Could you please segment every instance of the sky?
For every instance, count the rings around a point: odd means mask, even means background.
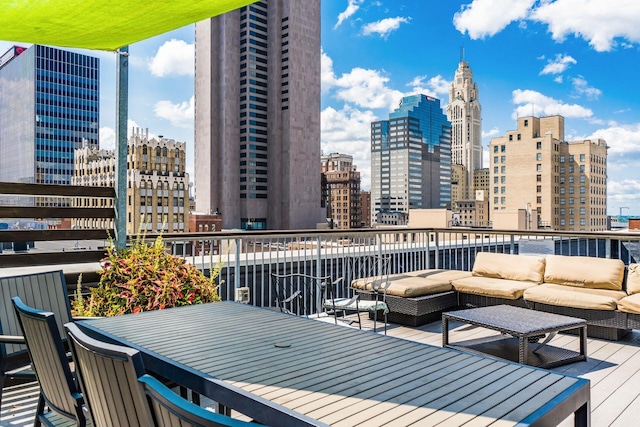
[[[487,148],[491,138],[515,129],[517,116],[562,114],[565,118],[565,140],[604,138],[608,145],[608,214],[640,215],[640,91],[637,79],[640,68],[640,0],[322,0],[322,57],[321,141],[323,154],[338,152],[352,155],[362,178],[362,189],[370,188],[370,122],[387,118],[403,96],[420,93],[440,98],[443,109],[448,102],[448,91],[463,50],[479,89],[485,162],[488,167]],[[129,127],[148,128],[151,136],[159,135],[187,143],[187,169],[193,179],[194,25],[130,45]],[[113,148],[115,141],[115,53],[81,51],[101,58],[101,104],[100,143],[102,148]],[[15,43],[0,41],[0,54]]]

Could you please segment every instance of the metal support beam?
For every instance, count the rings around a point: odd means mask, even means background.
[[[128,149],[127,134],[128,102],[128,46],[118,49],[116,92],[117,90],[116,103],[116,147],[115,152],[116,162],[115,187],[116,191],[115,206],[115,241],[117,249],[122,249],[126,247],[126,219],[127,169],[127,153]]]

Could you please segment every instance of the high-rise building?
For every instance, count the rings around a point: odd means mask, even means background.
[[[451,198],[452,202],[465,199],[468,192],[467,190],[466,169],[463,165],[457,164],[451,164]]]
[[[477,192],[480,191],[484,192],[486,196],[489,194],[490,186],[490,172],[489,168],[483,168],[481,169],[476,169],[473,173],[473,193],[477,195]]]
[[[99,133],[99,58],[41,45],[34,45],[26,49],[15,45],[0,57],[0,181],[9,182],[57,184],[70,184],[74,166],[74,150],[85,146],[97,148]],[[38,204],[47,204],[42,199]]]
[[[481,114],[481,106],[478,99],[478,90],[477,85],[473,80],[473,75],[468,63],[462,58],[455,73],[454,79],[450,86],[449,103],[446,108],[448,119],[451,123],[451,141],[452,163],[465,166],[466,193],[460,196],[466,199],[474,198],[473,189],[473,171],[482,168]]]
[[[323,193],[325,197],[327,209],[327,218],[330,218],[333,228],[343,229],[356,228],[361,227],[361,222],[362,214],[360,196],[360,173],[353,164],[353,157],[349,155],[337,153],[321,156],[321,171],[324,177],[322,181],[324,184]]]
[[[253,4],[196,24],[195,113],[195,180],[196,210],[205,213],[222,212],[223,228],[262,229],[293,229],[312,228],[325,220],[321,205],[320,172],[320,0],[262,0]]]
[[[127,171],[127,208],[126,228],[127,234],[134,235],[145,232],[189,232],[189,197],[188,190],[189,176],[185,171],[186,143],[165,138],[149,139],[148,134],[137,129],[128,142]],[[115,186],[115,153],[111,150],[99,150],[86,147],[75,151],[75,171],[72,184],[84,186]],[[86,219],[78,219],[73,222],[75,228],[104,229],[113,227],[112,220]],[[73,201],[73,205],[77,207],[99,206],[104,207],[113,206],[113,200],[78,198]]]
[[[441,108],[439,100],[425,95],[413,95],[402,98],[400,106],[391,113],[388,120],[376,121],[371,124],[371,168],[372,182],[371,189],[372,207],[371,217],[375,222],[376,212],[401,212],[408,213],[410,209],[451,208],[451,126]]]
[[[520,117],[517,130],[509,131],[503,136],[492,139],[490,145],[491,171],[491,184],[490,199],[492,211],[524,209],[531,215],[529,222],[540,227],[566,231],[602,231],[607,229],[607,143],[601,139],[566,142],[564,138],[564,117],[558,115],[547,117]]]

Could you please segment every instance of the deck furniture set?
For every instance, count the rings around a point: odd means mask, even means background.
[[[387,278],[391,283],[388,289],[387,301],[390,309],[389,317],[391,321],[414,326],[436,320],[444,310],[469,307],[479,307],[503,304],[511,305],[583,319],[587,320],[589,336],[614,340],[622,338],[630,329],[640,327],[640,269],[637,264],[631,264],[627,269],[621,260],[592,257],[551,255],[545,257],[484,252],[478,252],[471,272],[448,270],[427,270],[391,275]],[[362,285],[367,281],[356,280],[351,284],[363,298],[370,298],[374,291]]]
[[[38,417],[46,425],[82,425],[87,411],[94,426],[108,425],[117,414],[141,421],[138,425],[247,425],[228,417],[233,409],[264,425],[303,426],[374,424],[390,423],[394,425],[433,424],[461,425],[470,422],[486,426],[497,421],[507,425],[555,425],[573,414],[576,426],[590,426],[590,386],[587,380],[505,361],[356,330],[232,302],[212,303],[106,318],[87,319],[64,325],[76,366],[70,370],[59,328],[58,314],[37,309],[44,301],[31,301],[36,307],[29,307],[16,298],[14,304],[25,333],[26,342],[41,388]],[[213,414],[185,401],[146,372],[158,378],[177,383],[217,402],[218,414]],[[45,287],[51,292],[66,288],[65,284],[51,282]],[[393,354],[393,363],[378,363],[383,354]],[[4,305],[0,318],[4,322],[10,315]],[[20,283],[29,283],[34,277],[22,277]]]

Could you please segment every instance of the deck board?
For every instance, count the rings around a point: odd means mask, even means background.
[[[609,426],[624,427],[637,424],[638,420],[637,408],[640,407],[640,331],[634,331],[619,342],[588,338],[588,360],[551,369],[556,372],[584,377],[591,380],[592,418],[592,426]],[[32,426],[38,390],[32,385],[5,388],[0,416],[0,426]],[[409,327],[398,325],[389,325],[388,335],[428,344],[441,346],[441,322],[434,322],[418,327]],[[463,419],[471,419],[472,408],[461,408],[457,402],[452,402],[426,420],[434,421],[432,425],[446,424]],[[336,425],[370,425],[367,421],[369,415],[361,403],[345,399],[344,405],[355,405],[349,416],[344,417],[344,412],[335,418],[343,417]],[[489,335],[494,332],[452,322],[450,327],[455,329],[456,339],[465,340]],[[284,379],[280,387],[270,389],[266,387],[262,392],[272,398],[272,394],[287,395],[287,385],[295,384],[295,375]],[[551,345],[569,346],[578,344],[578,337],[573,335],[560,334],[551,341]],[[333,362],[348,363],[337,345]],[[499,379],[491,382],[491,387],[498,389],[506,387]],[[388,403],[389,423],[393,422],[394,404]],[[374,324],[363,316],[363,329],[372,329]],[[566,427],[573,425],[572,416],[559,425]],[[301,405],[306,402],[303,395],[287,397],[300,400]],[[382,333],[383,329],[378,324],[378,332]],[[422,414],[417,413],[413,415],[419,418]]]

